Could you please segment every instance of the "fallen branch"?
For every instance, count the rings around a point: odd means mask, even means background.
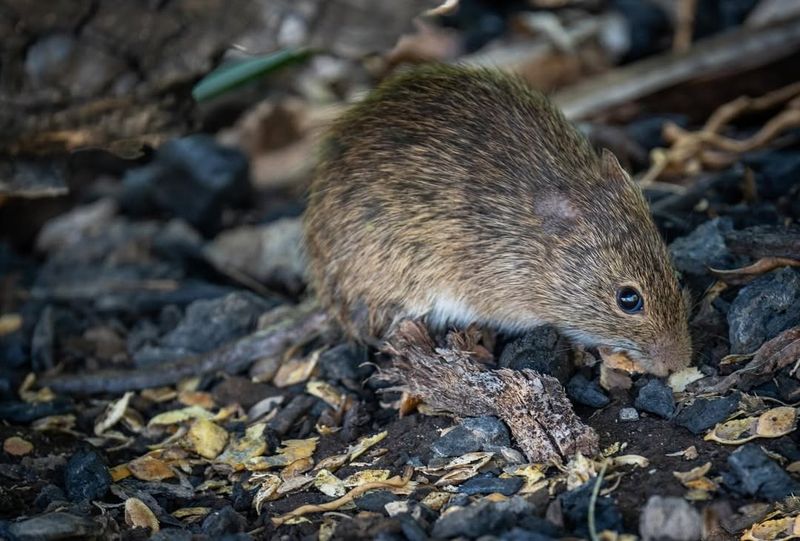
[[[185,378],[221,371],[232,374],[245,370],[259,358],[278,354],[289,346],[325,327],[328,321],[327,316],[313,301],[294,306],[276,308],[274,321],[267,327],[203,355],[187,357],[160,365],[157,369],[147,368],[128,370],[103,370],[85,374],[72,374],[47,377],[42,379],[41,384],[61,393],[81,394],[116,393],[175,384]]]
[[[381,373],[381,378],[402,383],[396,388],[420,397],[430,406],[464,416],[496,415],[508,425],[518,444],[531,462],[561,462],[579,451],[590,456],[597,451],[598,441],[596,433],[576,416],[560,382],[555,378],[529,370],[516,371],[505,369],[485,371],[471,358],[470,351],[452,347],[456,340],[451,340],[451,348],[437,349],[424,326],[416,322],[402,322],[386,351],[394,356],[393,367]]]

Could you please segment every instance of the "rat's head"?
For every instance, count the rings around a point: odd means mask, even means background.
[[[610,352],[624,352],[635,363],[637,371],[663,376],[686,367],[691,361],[691,341],[688,329],[688,298],[681,289],[666,247],[653,222],[643,195],[609,152],[605,152],[600,162],[601,175],[585,192],[585,197],[570,196],[568,212],[549,201],[549,207],[568,221],[570,242],[557,242],[553,252],[559,271],[553,278],[560,298],[556,300],[561,310],[552,305],[555,321],[569,336],[584,344],[598,347]]]

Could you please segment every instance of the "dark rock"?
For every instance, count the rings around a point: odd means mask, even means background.
[[[610,402],[610,398],[606,395],[599,383],[593,380],[589,380],[583,375],[579,373],[572,377],[566,387],[567,396],[576,403],[595,408],[601,408],[605,406]]]
[[[256,489],[246,490],[243,486],[241,482],[235,482],[233,485],[232,491],[229,499],[234,509],[239,512],[247,512],[251,508],[252,502]]]
[[[765,342],[791,327],[800,324],[800,272],[788,267],[784,267],[756,279],[741,289],[731,305],[728,315],[729,335],[732,353],[750,353],[756,350]]]
[[[221,509],[213,511],[203,521],[201,531],[212,539],[218,539],[227,534],[234,534],[244,532],[247,527],[247,520],[230,506],[226,506]]]
[[[268,426],[271,430],[282,436],[289,432],[299,418],[307,413],[314,405],[318,399],[308,395],[298,394],[268,422]]]
[[[723,482],[731,489],[740,494],[754,497],[771,502],[779,501],[791,494],[800,493],[800,484],[789,476],[782,467],[767,456],[758,444],[748,443],[739,448],[728,456],[728,464],[731,470],[723,473]]]
[[[74,410],[74,405],[71,400],[63,398],[57,398],[52,401],[39,403],[31,403],[15,401],[0,402],[0,419],[19,424],[26,424],[43,417],[68,413]]]
[[[429,538],[425,531],[413,517],[406,513],[396,517],[400,523],[402,531],[405,536],[407,541],[427,541]]]
[[[558,538],[553,536],[544,534],[539,528],[528,530],[520,528],[514,528],[506,533],[502,534],[497,538],[501,541],[553,541]]]
[[[247,159],[239,150],[219,146],[212,136],[198,134],[167,142],[158,149],[153,163],[130,171],[125,175],[121,205],[127,211],[136,215],[147,215],[159,210],[168,211],[185,220],[204,233],[212,233],[219,228],[222,212],[225,206],[240,204],[249,193],[248,168]]]
[[[596,479],[591,479],[579,487],[568,492],[562,493],[558,498],[560,502],[566,529],[580,536],[588,537],[587,517],[591,495]],[[622,532],[622,516],[614,501],[608,496],[597,497],[595,508],[596,531],[608,530]]]
[[[66,492],[70,500],[74,502],[91,501],[101,499],[108,491],[112,481],[108,468],[100,455],[92,449],[81,449],[71,456],[65,467],[65,484]]]
[[[613,0],[610,5],[624,18],[627,23],[629,45],[627,54],[623,58],[623,62],[629,62],[652,54],[664,48],[664,38],[670,31],[671,27],[668,15],[658,4],[649,0]]]
[[[677,415],[674,420],[677,425],[685,427],[694,434],[699,434],[712,427],[716,424],[723,421],[734,412],[737,410],[740,397],[738,393],[720,398],[698,398],[689,406],[682,409]]]
[[[48,484],[42,488],[34,501],[34,507],[40,512],[45,511],[48,507],[50,505],[55,502],[64,502],[68,500],[62,489],[56,485]]]
[[[505,346],[498,361],[498,367],[517,370],[528,369],[555,377],[565,385],[571,374],[570,351],[569,342],[564,338],[551,326],[542,326],[531,330]]]
[[[707,0],[698,3],[694,18],[694,39],[699,39],[735,26],[740,26],[758,2],[757,0]]]
[[[366,365],[368,358],[368,352],[366,348],[348,344],[339,344],[321,354],[318,362],[321,378],[327,381],[336,382],[360,382],[372,373],[372,368]]]
[[[491,451],[510,446],[510,436],[507,428],[497,417],[487,416],[464,419],[457,427],[449,431],[430,446],[434,456],[445,457],[461,456],[466,453],[478,451]]]
[[[724,269],[736,267],[743,262],[742,258],[731,255],[725,243],[725,234],[733,230],[733,222],[728,218],[715,218],[700,225],[689,235],[675,239],[669,247],[676,269],[687,274],[702,276],[708,274],[708,267]]]
[[[494,502],[482,501],[464,508],[455,510],[443,515],[435,522],[431,535],[436,538],[449,538],[459,536],[464,536],[470,538],[477,538],[484,535],[498,534],[507,531],[516,526],[525,518],[535,513],[534,506],[521,497],[516,496],[506,501],[500,502]]]
[[[642,541],[694,541],[700,539],[702,531],[702,521],[699,513],[686,501],[681,498],[673,497],[651,496],[644,508],[640,517],[639,528]]]
[[[8,530],[11,539],[15,541],[42,541],[62,539],[93,539],[103,533],[103,526],[90,518],[79,516],[65,512],[54,512],[29,518],[9,525]]]
[[[516,493],[524,484],[524,480],[520,477],[499,478],[495,477],[476,477],[465,482],[459,486],[459,492],[470,495],[500,493],[506,496],[510,496]]]
[[[138,365],[151,365],[158,361],[166,361],[190,355],[205,353],[238,338],[242,337],[254,330],[259,317],[277,304],[273,301],[269,301],[248,292],[234,292],[220,298],[195,301],[187,307],[184,318],[175,328],[160,339],[158,346],[145,346],[133,356]]]
[[[671,388],[659,379],[650,379],[639,391],[634,404],[637,409],[651,413],[667,419],[673,415],[675,410],[675,401]]]
[[[29,361],[26,351],[25,337],[20,330],[0,336],[0,368],[9,369],[21,368],[27,365]]]
[[[789,150],[770,150],[749,155],[742,161],[754,171],[758,195],[763,198],[770,199],[776,199],[787,194],[800,185],[800,152]]]
[[[625,132],[643,148],[648,151],[658,147],[666,147],[667,143],[663,137],[663,127],[668,121],[683,127],[688,126],[688,119],[685,115],[673,114],[666,115],[657,115],[647,116],[633,121],[625,126]]]
[[[193,535],[191,531],[175,528],[170,528],[166,529],[162,529],[150,537],[150,541],[192,541]]]
[[[377,490],[375,491],[371,491],[354,500],[355,506],[361,510],[379,513],[386,513],[385,506],[388,503],[394,502],[400,499],[397,495],[385,490]]]

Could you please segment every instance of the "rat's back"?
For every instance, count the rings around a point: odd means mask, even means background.
[[[512,77],[485,70],[438,66],[419,69],[389,81],[336,122],[324,145],[321,162],[311,188],[306,219],[307,244],[314,287],[322,302],[335,313],[344,328],[355,338],[380,337],[397,317],[427,315],[430,321],[466,322],[491,320],[500,325],[519,327],[522,315],[533,326],[539,319],[535,313],[523,314],[507,300],[516,286],[530,288],[530,268],[521,269],[516,244],[527,243],[526,265],[531,257],[546,257],[547,244],[531,236],[548,230],[533,202],[548,190],[586,194],[574,184],[598,178],[598,159],[583,137],[542,97]]]

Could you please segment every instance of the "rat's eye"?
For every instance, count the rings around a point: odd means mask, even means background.
[[[618,306],[625,312],[629,314],[633,314],[642,310],[644,302],[640,293],[635,289],[629,286],[623,286],[617,290],[616,298]]]

